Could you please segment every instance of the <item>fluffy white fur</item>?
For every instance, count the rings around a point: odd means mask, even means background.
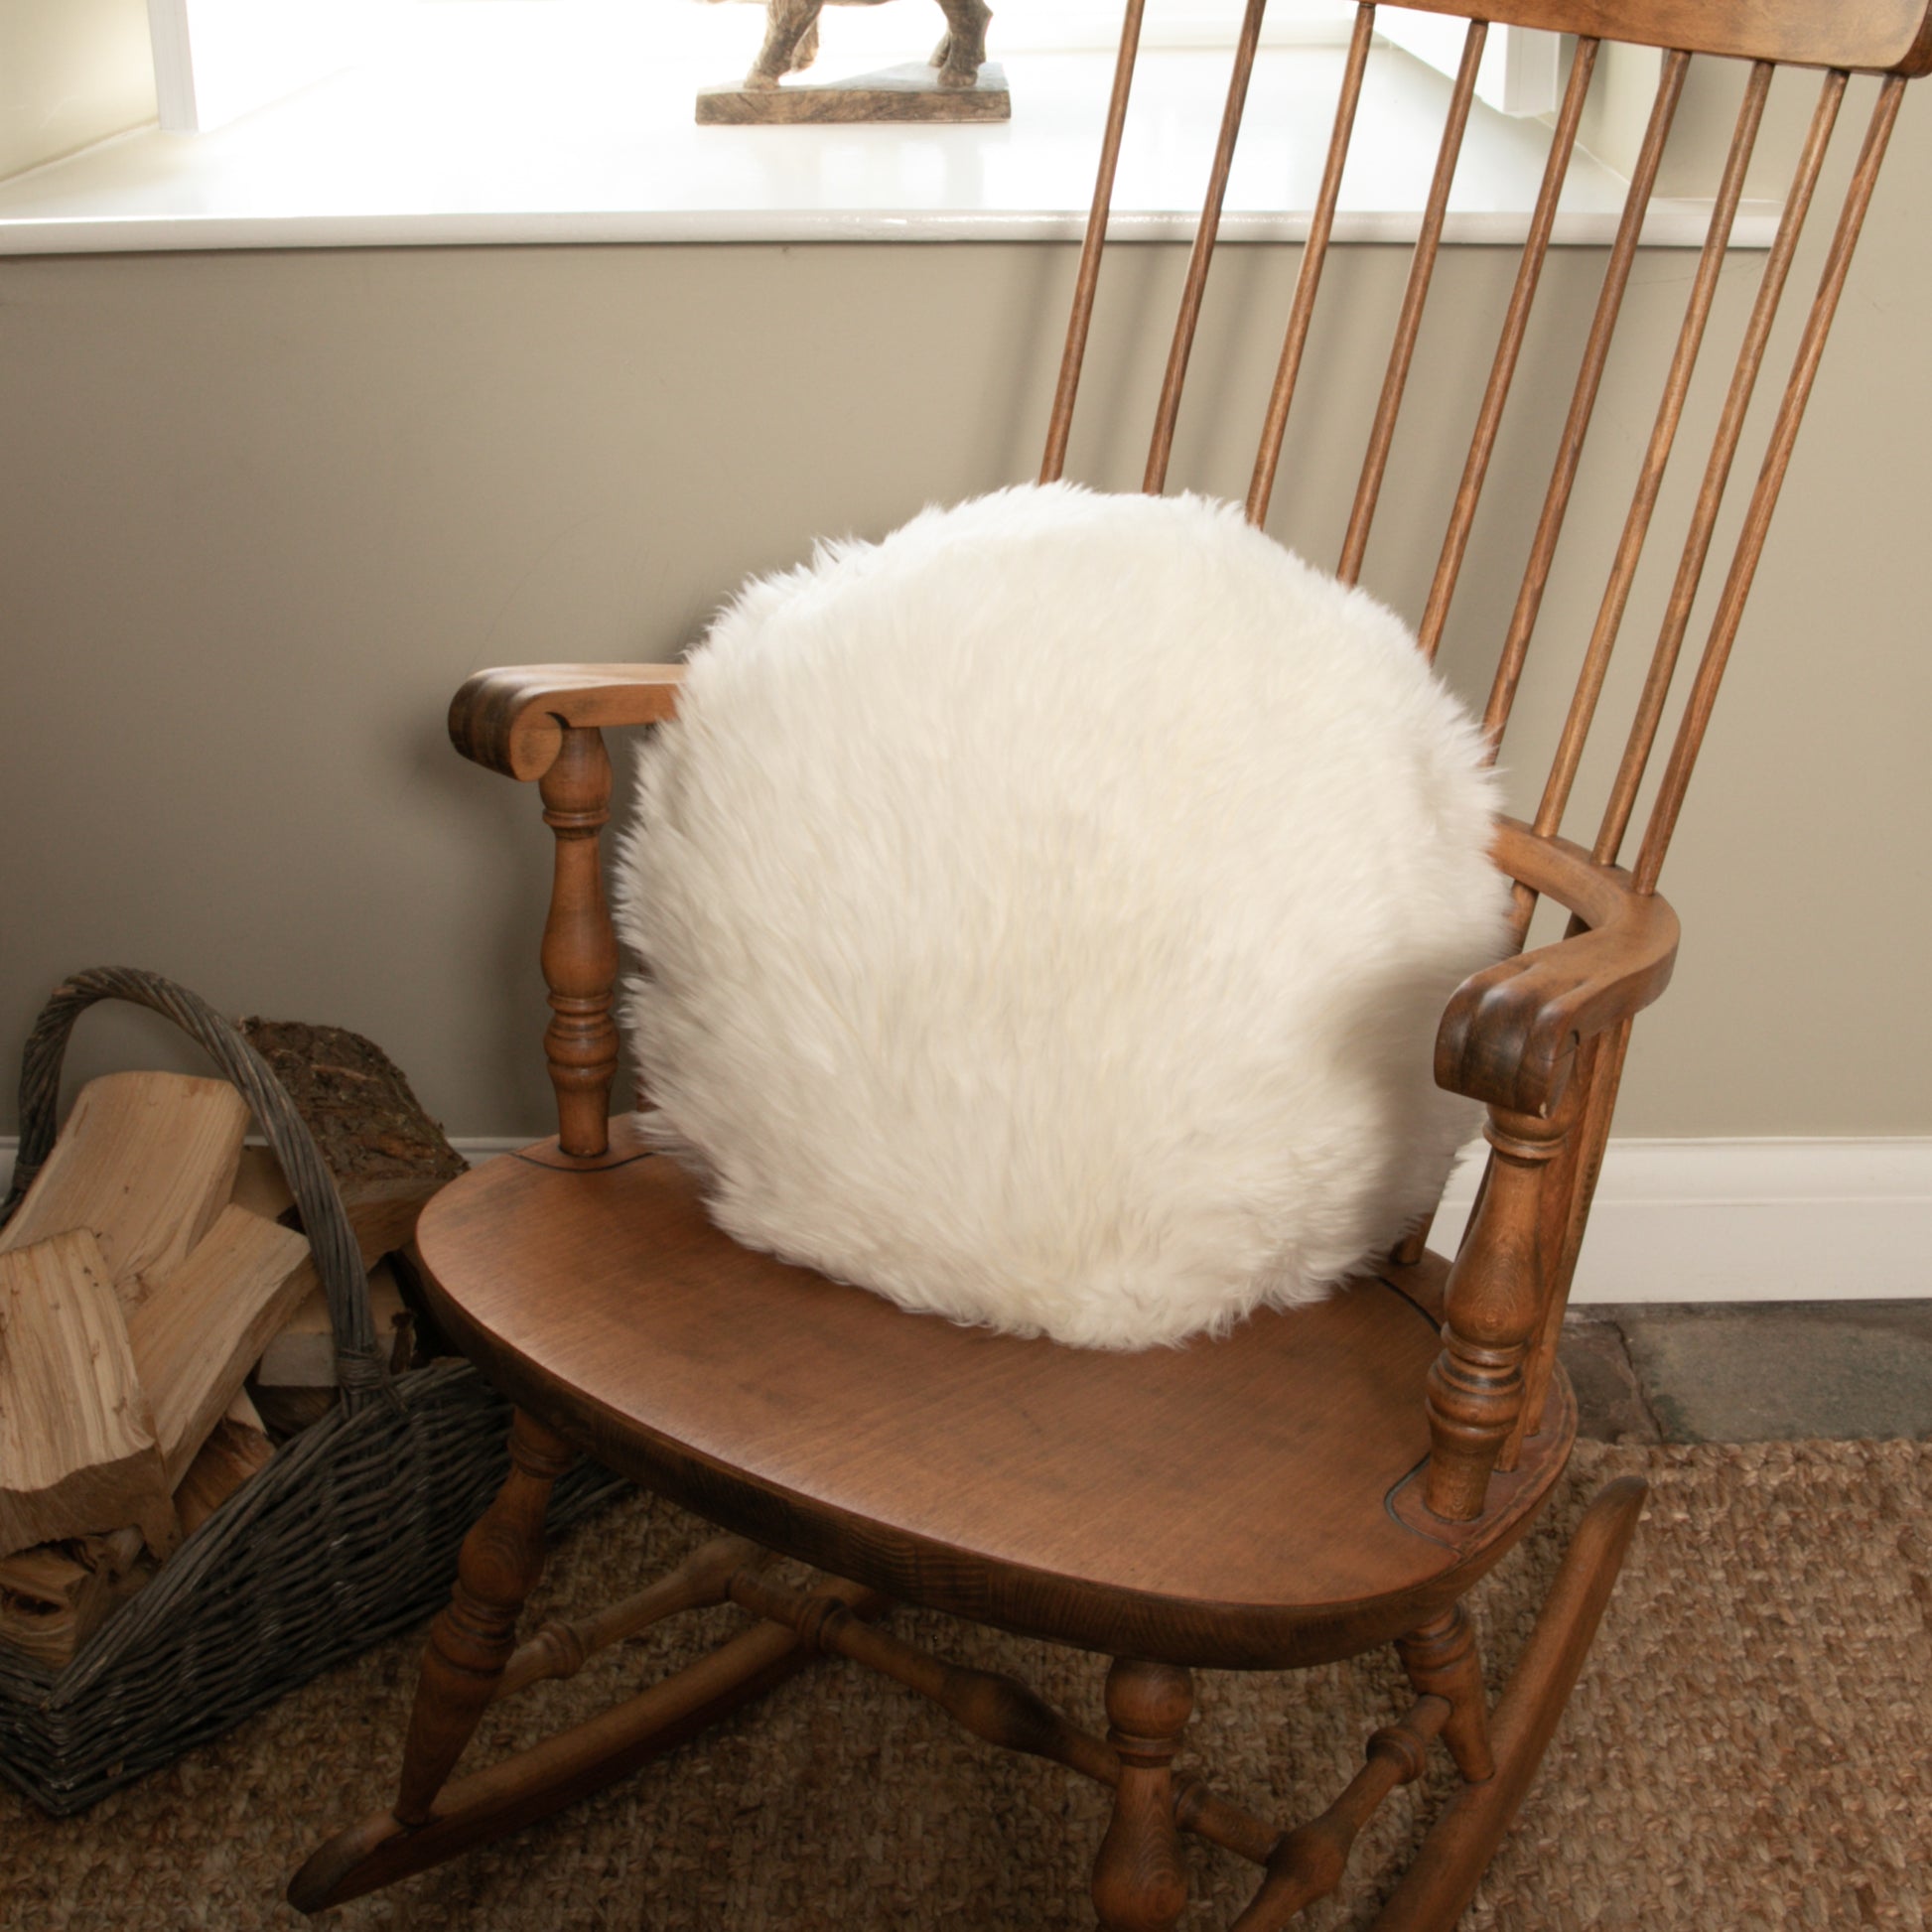
[[[881,543],[825,545],[806,567],[748,586],[692,659],[680,716],[644,754],[639,816],[620,855],[620,926],[649,970],[630,988],[627,1021],[664,1137],[705,1173],[713,1216],[739,1240],[954,1319],[1090,1346],[1132,1348],[1224,1328],[1258,1306],[1309,1302],[1398,1235],[1434,1201],[1471,1113],[1432,1082],[1433,1034],[1453,985],[1504,950],[1505,886],[1484,855],[1497,796],[1472,724],[1426,667],[1402,621],[1206,500],[1100,495],[1060,485],[1019,488],[920,516]]]

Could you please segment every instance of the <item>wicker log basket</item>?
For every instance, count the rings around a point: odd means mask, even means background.
[[[460,1360],[391,1375],[377,1341],[356,1242],[335,1183],[308,1130],[265,1060],[230,1023],[186,989],[138,969],[99,969],[70,978],[53,994],[32,1032],[22,1065],[20,1147],[3,1224],[53,1148],[62,1061],[74,1021],[100,999],[122,999],[165,1016],[197,1041],[246,1099],[295,1195],[328,1298],[342,1399],[323,1420],[283,1444],[270,1462],[180,1546],[153,1581],[90,1636],[60,1672],[0,1646],[0,1772],[52,1814],[70,1815],[230,1726],[330,1666],[422,1619],[447,1599],[461,1540],[505,1476],[510,1407]],[[597,1465],[581,1462],[556,1490],[552,1528],[581,1516],[624,1486]]]

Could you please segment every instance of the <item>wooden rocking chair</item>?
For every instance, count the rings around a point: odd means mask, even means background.
[[[1581,1667],[1644,1501],[1640,1482],[1612,1482],[1589,1506],[1508,1689],[1486,1710],[1464,1593],[1524,1533],[1567,1462],[1577,1414],[1556,1346],[1633,1019],[1670,977],[1678,923],[1655,890],[1903,90],[1932,61],[1929,0],[1499,0],[1489,19],[1580,36],[1543,182],[1419,633],[1434,654],[1454,593],[1602,39],[1662,47],[1661,74],[1485,712],[1494,741],[1509,720],[1670,124],[1694,58],[1749,63],[1739,115],[1621,539],[1535,819],[1499,826],[1494,857],[1516,883],[1520,936],[1542,897],[1569,909],[1569,934],[1469,979],[1441,1022],[1437,1079],[1488,1105],[1489,1168],[1467,1234],[1452,1265],[1410,1240],[1370,1277],[1313,1309],[1257,1315],[1224,1340],[1112,1356],[960,1328],[744,1251],[708,1223],[691,1178],[641,1147],[631,1115],[608,1120],[617,954],[599,875],[611,777],[601,728],[662,722],[678,703],[677,667],[571,665],[483,671],[457,695],[450,728],[466,756],[538,787],[558,845],[543,950],[560,1135],[454,1182],[423,1215],[419,1238],[435,1310],[450,1333],[518,1404],[507,1483],[464,1546],[460,1580],[424,1658],[396,1800],[317,1851],[288,1893],[311,1912],[439,1863],[620,1777],[827,1651],[862,1662],[935,1701],[983,1739],[1056,1760],[1116,1793],[1092,1884],[1108,1932],[1162,1932],[1184,1911],[1183,1834],[1197,1833],[1263,1868],[1240,1932],[1279,1927],[1334,1885],[1362,1821],[1442,1737],[1461,1781],[1376,1923],[1387,1929],[1452,1924],[1524,1794]],[[1560,833],[1698,358],[1775,64],[1822,69],[1816,106],[1729,378],[1661,625],[1601,813],[1586,844]],[[1393,1642],[1416,1695],[1332,1805],[1287,1830],[1170,1770],[1192,1704],[1189,1666],[1268,1671],[1319,1664]],[[579,1451],[691,1508],[727,1532],[624,1603],[515,1642],[519,1609],[540,1573],[546,1496]],[[1629,870],[1621,865],[1765,349],[1852,71],[1882,76],[1735,546]],[[486,1706],[677,1611],[729,1600],[755,1620],[719,1651],[607,1713],[494,1766],[449,1780]],[[1013,1680],[945,1664],[875,1626],[895,1599],[1108,1656],[1106,1737],[1085,1733]],[[1338,571],[1357,576],[1415,348],[1486,28],[1472,17]],[[1326,254],[1376,9],[1361,5],[1247,506],[1264,519]],[[1265,1],[1250,0],[1158,415],[1145,486],[1161,489]],[[1142,0],[1130,2],[1042,478],[1061,474],[1139,35]],[[826,1580],[798,1590],[766,1574],[771,1551],[819,1566]]]

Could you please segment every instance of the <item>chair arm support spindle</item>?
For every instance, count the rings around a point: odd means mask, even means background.
[[[612,781],[611,761],[596,728],[567,728],[559,755],[539,782],[545,820],[557,838],[552,896],[540,955],[553,1015],[545,1034],[546,1056],[558,1107],[560,1148],[565,1154],[593,1159],[607,1152],[609,1100],[617,1063],[618,1035],[612,1013],[620,958],[603,886],[599,835],[608,818]]]
[[[502,666],[473,673],[452,700],[447,726],[454,744],[467,758],[505,775],[537,783],[556,846],[552,895],[540,956],[553,1016],[545,1035],[546,1055],[558,1105],[560,1149],[567,1155],[594,1160],[607,1152],[609,1103],[619,1052],[613,1010],[620,957],[602,881],[600,834],[610,815],[612,773],[600,727],[656,725],[675,717],[682,664],[576,664]]]
[[[1489,1475],[1516,1423],[1525,1394],[1525,1364],[1542,1312],[1553,1256],[1546,1252],[1549,1221],[1540,1199],[1571,1123],[1493,1110],[1484,1133],[1494,1152],[1487,1180],[1466,1238],[1449,1276],[1443,1351],[1428,1375],[1426,1400],[1432,1447],[1424,1493],[1427,1509],[1448,1521],[1470,1521],[1482,1512]]]

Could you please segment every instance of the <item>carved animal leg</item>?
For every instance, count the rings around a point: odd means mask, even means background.
[[[1192,1680],[1185,1668],[1116,1659],[1108,1675],[1105,1702],[1110,1725],[1108,1740],[1118,1754],[1121,1768],[1112,1818],[1096,1862],[1092,1889],[1102,1932],[1170,1932],[1186,1906],[1186,1877],[1175,1820],[1171,1763],[1192,1708]]]
[[[405,1827],[424,1823],[440,1790],[491,1701],[514,1647],[517,1615],[543,1570],[545,1514],[553,1485],[575,1460],[574,1450],[547,1427],[520,1409],[515,1415],[510,1436],[510,1471],[496,1498],[464,1540],[451,1602],[435,1621],[422,1665],[408,1732],[395,1815]]]
[[[1416,1859],[1374,1924],[1375,1932],[1446,1932],[1456,1923],[1532,1780],[1586,1657],[1642,1509],[1647,1486],[1638,1478],[1623,1478],[1607,1485],[1593,1500],[1579,1527],[1512,1679],[1498,1701],[1490,1725],[1497,1770],[1486,1782],[1462,1784],[1438,1818]]]
[[[979,70],[986,61],[986,29],[993,15],[985,0],[939,0],[949,27],[930,60],[930,65],[939,69],[938,85],[947,89],[966,89],[976,86]]]
[[[1439,1696],[1449,1702],[1450,1714],[1443,1737],[1463,1778],[1474,1783],[1488,1779],[1495,1769],[1488,1731],[1488,1715],[1473,1627],[1459,1602],[1414,1632],[1398,1640],[1397,1649],[1410,1682],[1419,1696]]]
[[[783,74],[806,64],[812,55],[799,59],[799,50],[809,34],[815,52],[815,33],[822,0],[767,0],[767,27],[764,42],[745,83],[748,90],[774,90]]]

